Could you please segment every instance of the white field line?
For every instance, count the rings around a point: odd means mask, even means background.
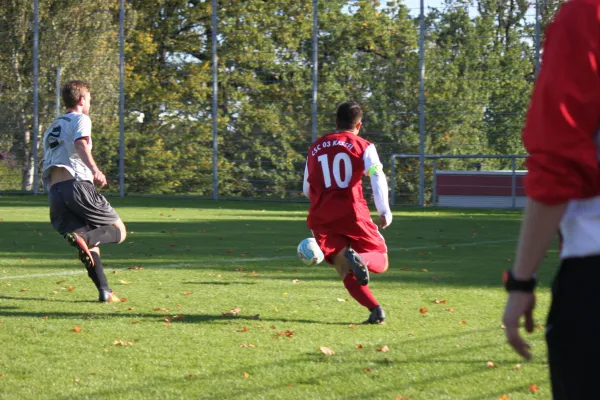
[[[296,258],[298,256],[292,256],[263,257],[257,258],[224,259],[210,260],[187,263],[181,263],[153,266],[148,268],[154,269],[163,268],[180,268],[198,265],[224,264],[235,263],[242,263],[268,261]],[[465,243],[438,245],[421,246],[401,248],[388,249],[388,252],[410,251],[446,248],[467,247],[515,242],[518,239],[510,239],[487,241]],[[8,276],[1,276],[0,280],[8,280],[60,276],[78,275],[88,273],[84,270],[77,270],[75,271],[64,271],[49,273]],[[119,268],[118,270],[126,270],[126,268]]]

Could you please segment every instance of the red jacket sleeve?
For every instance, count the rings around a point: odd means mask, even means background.
[[[597,195],[600,185],[596,137],[600,124],[600,78],[598,72],[600,39],[599,2],[595,0],[572,0],[565,3],[546,32],[542,65],[538,79],[535,85],[523,133],[523,142],[530,156],[526,162],[528,173],[525,180],[526,196],[546,204],[560,204],[572,199],[580,199]]]

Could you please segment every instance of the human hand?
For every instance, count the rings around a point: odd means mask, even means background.
[[[379,214],[379,225],[381,228],[382,229],[386,229],[390,224],[387,220],[385,214],[381,214],[380,216]]]
[[[102,188],[107,185],[107,181],[105,176],[100,170],[96,170],[98,171],[93,172],[93,177],[94,183],[98,184],[101,188]]]
[[[534,293],[519,291],[510,291],[508,297],[504,313],[503,320],[505,327],[505,334],[509,343],[513,348],[517,352],[526,359],[531,360],[532,356],[529,350],[530,346],[519,334],[519,324],[521,316],[525,316],[525,328],[528,333],[532,333],[534,328],[533,311],[535,304],[535,297]]]

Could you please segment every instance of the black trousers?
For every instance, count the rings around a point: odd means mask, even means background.
[[[600,399],[600,255],[591,257],[564,259],[552,285],[552,302],[547,321],[546,336],[548,351],[553,398],[557,400],[577,400]]]

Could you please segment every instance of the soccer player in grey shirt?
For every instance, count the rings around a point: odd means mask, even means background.
[[[110,289],[103,268],[98,245],[123,242],[126,237],[126,229],[121,219],[103,195],[99,193],[94,184],[103,187],[107,184],[106,178],[96,164],[92,155],[91,122],[89,115],[91,100],[91,95],[88,82],[73,80],[64,85],[61,92],[63,102],[67,112],[54,120],[43,136],[44,161],[43,166],[43,179],[44,185],[49,194],[50,219],[54,228],[67,239],[70,244],[77,248],[79,257],[85,266],[90,277],[99,291],[99,302],[119,302],[120,300]]]

